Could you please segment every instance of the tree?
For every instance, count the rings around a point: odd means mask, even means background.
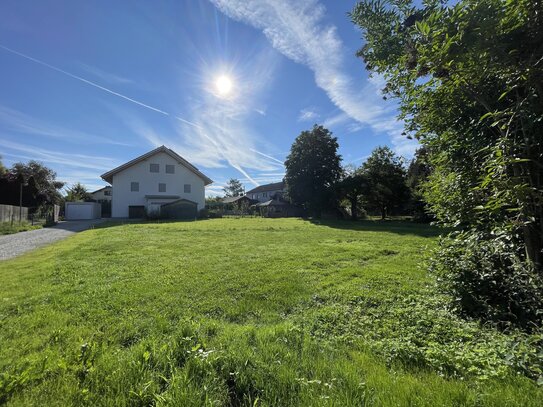
[[[409,165],[407,172],[407,185],[410,190],[411,199],[409,204],[411,213],[415,221],[422,222],[430,222],[433,218],[430,212],[430,209],[425,201],[424,194],[424,186],[427,182],[432,172],[432,168],[429,162],[429,154],[427,148],[423,146],[416,151],[414,156]]]
[[[2,156],[0,156],[0,177],[2,177],[7,174],[7,169],[2,162]]]
[[[233,179],[233,178],[228,181],[223,189],[224,192],[226,197],[233,197],[242,196],[245,194],[245,190],[243,186],[239,180],[237,179]]]
[[[10,182],[20,182],[22,179],[24,183],[27,183],[30,178],[33,178],[37,192],[36,200],[37,206],[47,203],[59,203],[62,201],[62,197],[59,191],[66,183],[56,180],[56,172],[37,161],[32,160],[27,163],[15,163],[8,171],[7,177]]]
[[[369,207],[380,212],[382,220],[392,211],[404,208],[409,199],[409,192],[406,183],[406,173],[401,158],[397,157],[391,149],[387,147],[379,147],[372,151],[371,155],[363,165],[360,170],[367,183],[367,191],[364,198]]]
[[[337,185],[338,194],[340,199],[345,199],[349,202],[351,213],[351,220],[357,220],[362,196],[368,193],[368,182],[365,176],[360,169],[352,167],[346,167],[343,171],[343,176]]]
[[[65,199],[67,202],[88,201],[92,200],[92,195],[88,191],[85,186],[78,182],[68,189],[68,192]]]
[[[285,162],[286,172],[285,180],[287,188],[287,193],[292,202],[302,206],[318,218],[324,209],[330,209],[334,207],[334,192],[335,184],[340,180],[342,172],[340,163],[342,158],[337,154],[338,147],[337,138],[332,136],[331,132],[322,126],[315,125],[312,130],[304,131],[297,137]]]
[[[384,93],[398,99],[407,132],[429,148],[429,161],[433,170],[425,187],[425,198],[440,222],[457,228],[443,243],[434,268],[443,275],[441,279],[455,299],[457,308],[466,314],[501,322],[508,321],[524,327],[542,324],[540,295],[543,290],[543,167],[542,163],[543,105],[543,14],[540,0],[461,0],[452,6],[440,0],[424,1],[422,8],[415,8],[409,0],[367,0],[357,4],[351,15],[352,20],[362,28],[366,44],[359,52],[368,69],[383,76],[386,82]]]

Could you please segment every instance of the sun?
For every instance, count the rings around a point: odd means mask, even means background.
[[[227,76],[225,75],[221,75],[216,79],[215,86],[217,91],[219,95],[224,96],[226,96],[231,93],[233,86],[232,80]]]

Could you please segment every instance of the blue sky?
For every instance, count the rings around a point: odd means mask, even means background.
[[[0,151],[4,165],[36,158],[56,171],[59,178],[70,185],[79,181],[92,190],[105,184],[99,174],[163,144],[175,150],[215,181],[207,194],[221,193],[222,185],[231,177],[240,179],[249,189],[256,185],[280,180],[284,174],[283,162],[295,137],[316,123],[326,125],[338,138],[344,163],[360,164],[377,145],[389,145],[399,154],[410,158],[417,144],[402,137],[394,103],[383,100],[379,93],[382,82],[378,77],[370,78],[355,53],[362,45],[361,34],[349,20],[347,14],[356,1],[280,0],[93,1],[5,1],[0,2]],[[218,91],[216,83],[221,75],[230,79],[233,88],[226,95]]]

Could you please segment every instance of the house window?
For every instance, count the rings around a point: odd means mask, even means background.
[[[168,163],[165,167],[165,172],[168,174],[174,174],[175,170],[175,166],[173,165],[168,165]]]
[[[184,193],[191,193],[191,184],[184,184]]]
[[[131,182],[131,192],[139,192],[139,182]]]
[[[158,173],[159,171],[159,164],[153,163],[151,163],[150,166],[150,172],[154,173]]]
[[[263,197],[267,197],[267,193],[265,191],[262,195]]]
[[[159,183],[159,187],[158,188],[159,192],[166,192],[166,184],[164,183]]]
[[[104,196],[111,196],[111,190],[105,190],[104,192]]]

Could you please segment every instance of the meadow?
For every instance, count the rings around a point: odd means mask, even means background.
[[[543,398],[543,389],[539,387],[541,334],[505,333],[457,317],[447,306],[446,298],[437,294],[424,260],[437,243],[438,228],[406,222],[348,221],[311,222],[299,219],[208,219],[194,222],[107,224],[0,264],[0,405],[181,406],[538,406]]]

